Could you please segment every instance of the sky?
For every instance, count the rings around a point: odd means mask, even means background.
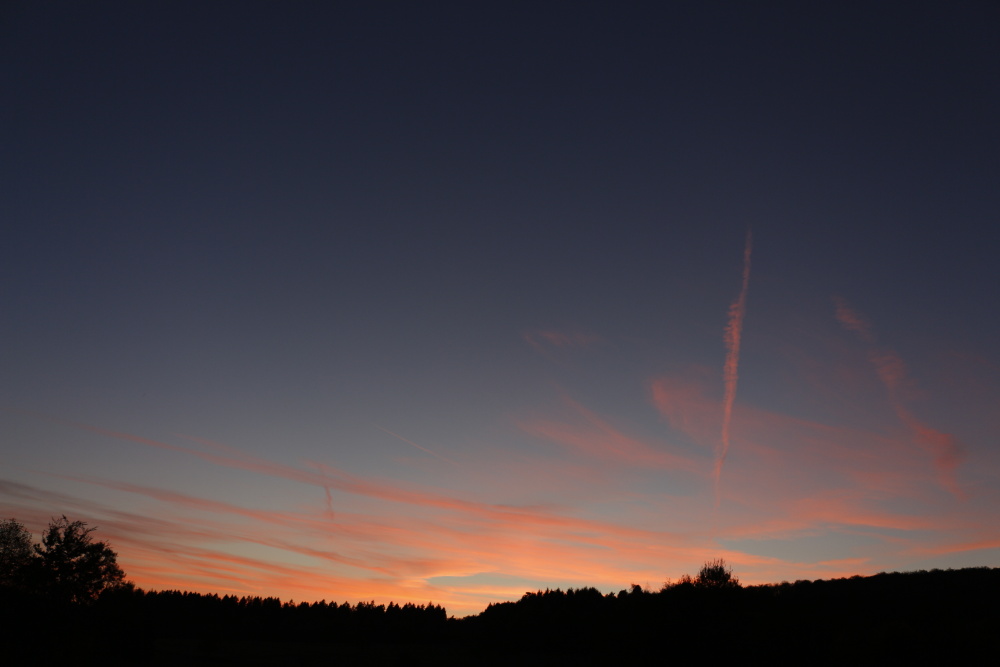
[[[983,2],[680,2],[4,3],[0,16],[0,516],[21,519],[36,536],[54,515],[87,521],[116,550],[125,573],[140,587],[313,601],[435,602],[459,617],[537,589],[594,586],[608,593],[636,583],[654,590],[720,556],[748,584],[1000,564],[1000,372],[997,253],[1000,248],[1000,4]]]

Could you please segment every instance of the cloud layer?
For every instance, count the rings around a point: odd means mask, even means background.
[[[866,574],[884,570],[982,563],[1000,554],[998,460],[986,448],[967,445],[947,426],[923,415],[941,391],[918,381],[899,353],[881,343],[872,324],[841,298],[816,327],[809,345],[772,349],[788,376],[772,375],[779,391],[735,394],[752,247],[748,236],[740,296],[730,306],[723,378],[714,363],[636,374],[615,400],[570,386],[550,389],[551,401],[509,414],[504,428],[479,442],[451,442],[368,424],[376,439],[390,434],[399,444],[389,461],[367,469],[322,452],[227,443],[200,436],[150,436],[112,427],[6,409],[7,432],[45,431],[38,443],[83,441],[108,453],[93,466],[49,455],[33,470],[8,466],[0,482],[0,510],[21,519],[37,534],[50,517],[64,513],[90,522],[119,552],[124,569],[139,586],[314,600],[370,600],[444,604],[453,615],[476,613],[488,604],[539,588],[592,585],[611,592],[635,583],[656,587],[668,579],[695,572],[706,559],[724,557],[747,583]],[[981,362],[961,364],[946,355],[947,383],[990,406],[999,386]],[[726,444],[738,432],[739,447],[720,447],[720,423]],[[973,365],[981,375],[966,383],[963,369]]]

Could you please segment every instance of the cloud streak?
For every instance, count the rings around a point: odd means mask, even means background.
[[[740,349],[750,273],[752,244],[752,233],[748,230],[745,242],[741,290],[736,300],[730,305],[728,322],[725,330],[724,339],[727,352],[724,368],[724,395],[720,446],[717,452],[714,470],[715,496],[716,507],[720,502],[720,490],[722,469],[730,447],[732,412],[737,390]]]
[[[564,403],[572,409],[583,423],[566,423],[548,419],[543,419],[520,423],[519,426],[525,433],[563,445],[575,454],[620,466],[642,466],[666,470],[697,471],[697,463],[689,458],[670,451],[664,444],[647,442],[623,433],[591,410],[568,397],[564,397]]]
[[[909,430],[915,442],[930,455],[942,486],[958,498],[964,498],[964,493],[957,481],[957,468],[964,457],[964,449],[953,435],[935,429],[921,421],[905,404],[912,383],[907,373],[905,363],[894,350],[876,347],[876,338],[868,321],[847,304],[842,297],[834,297],[836,319],[846,329],[855,333],[869,346],[868,357],[887,393],[890,404],[901,423]]]
[[[377,424],[372,424],[376,428],[402,441],[407,443],[428,454],[440,460],[453,465],[459,465],[456,461],[439,454],[415,442]]]

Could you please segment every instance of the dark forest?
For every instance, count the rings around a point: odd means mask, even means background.
[[[686,575],[654,592],[635,585],[607,595],[593,588],[528,592],[518,601],[493,603],[478,615],[455,619],[440,605],[280,601],[276,598],[143,590],[126,581],[108,544],[93,539],[85,524],[61,518],[52,522],[41,543],[28,550],[18,522],[4,521],[3,575],[0,581],[0,621],[8,639],[6,651],[17,663],[54,664],[99,659],[102,664],[140,665],[387,664],[443,665],[448,664],[602,664],[613,659],[639,663],[732,659],[827,664],[885,664],[913,657],[962,662],[990,650],[999,620],[1000,569],[987,567],[881,574],[840,579],[743,586],[722,560],[709,561],[695,577]]]

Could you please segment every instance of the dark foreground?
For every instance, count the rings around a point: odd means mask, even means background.
[[[214,665],[572,665],[594,665],[625,661],[645,664],[746,659],[828,665],[897,663],[906,659],[966,663],[982,652],[992,653],[1000,620],[1000,568],[973,568],[746,587],[705,587],[686,582],[649,593],[637,588],[605,596],[593,589],[529,593],[516,602],[494,604],[475,617],[449,620],[444,609],[436,605],[282,604],[277,600],[121,589],[87,605],[59,604],[36,595],[0,590],[0,619],[5,639],[5,664]]]

